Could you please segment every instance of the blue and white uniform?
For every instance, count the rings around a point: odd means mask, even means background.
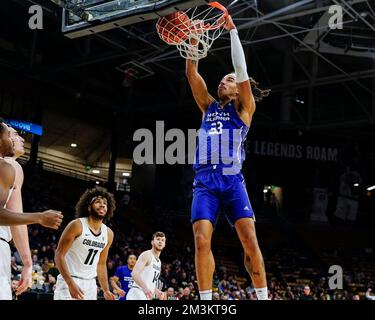
[[[214,101],[208,108],[206,112],[199,131],[194,169],[196,174],[193,186],[194,193],[192,207],[192,214],[191,219],[192,223],[203,219],[211,221],[214,226],[216,224],[221,207],[224,211],[227,219],[233,225],[238,219],[246,217],[251,218],[255,218],[253,210],[250,203],[245,184],[244,178],[241,172],[242,164],[245,159],[245,150],[244,145],[249,128],[240,118],[235,109],[233,101],[222,108],[218,102]]]
[[[124,297],[120,297],[119,300],[126,300],[126,297],[133,283],[132,272],[127,265],[123,266],[118,267],[115,273],[115,277],[117,277],[118,278],[121,285],[121,289],[125,291],[125,295]]]

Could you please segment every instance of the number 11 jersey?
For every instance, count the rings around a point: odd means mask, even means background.
[[[100,233],[96,235],[90,230],[88,223],[88,218],[79,218],[82,224],[82,234],[76,238],[67,253],[65,259],[71,276],[83,279],[92,279],[97,277],[97,266],[101,252],[106,246],[108,242],[108,232],[106,224],[102,224]]]

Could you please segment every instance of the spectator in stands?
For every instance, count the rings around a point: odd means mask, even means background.
[[[170,286],[171,286],[175,289],[179,288],[178,287],[176,278],[172,278],[170,281]]]
[[[185,287],[183,290],[183,294],[181,298],[179,299],[182,300],[194,300],[194,295],[192,295],[190,290],[189,287]]]
[[[322,290],[324,291],[320,294],[320,300],[331,300],[331,298],[329,294],[328,294],[326,290]]]
[[[57,278],[57,277],[59,273],[59,272],[55,265],[54,260],[49,260],[49,268],[48,273],[52,275],[53,277]]]
[[[33,272],[38,272],[42,270],[42,268],[38,259],[38,258],[37,254],[33,254],[32,257],[33,266],[32,268]]]
[[[43,292],[44,290],[44,284],[46,281],[45,275],[44,277],[41,268],[39,271],[35,272],[34,272],[32,277],[33,281],[31,288],[32,291],[37,292]]]
[[[125,193],[122,199],[121,200],[120,204],[125,207],[124,208],[125,210],[128,206],[130,201],[130,197],[128,193]]]
[[[178,300],[178,299],[175,294],[175,291],[173,287],[169,287],[167,290],[167,300]]]
[[[290,286],[289,285],[286,289],[285,296],[287,300],[295,300],[295,296],[292,291]]]
[[[45,274],[47,274],[49,270],[50,267],[49,262],[47,257],[46,256],[43,260],[43,262],[41,268],[42,266],[42,272]]]
[[[299,300],[314,300],[312,294],[311,296],[311,291],[309,286],[307,285],[305,285],[303,290],[303,294],[300,298]]]
[[[217,292],[213,292],[213,300],[220,300],[220,294]]]
[[[241,300],[241,294],[239,290],[233,290],[232,294],[233,300]]]
[[[230,296],[228,294],[224,294],[221,296],[221,300],[229,300],[228,297]]]
[[[19,279],[15,278],[13,280],[12,278],[11,285],[12,295],[12,299],[15,300],[16,298],[16,292],[18,288],[19,284]]]
[[[177,296],[177,300],[181,300],[182,296],[183,298],[184,293],[183,288],[178,288]]]
[[[49,274],[48,274],[47,278],[47,282],[45,284],[45,292],[48,293],[52,293],[52,295],[54,291],[54,287],[56,286],[56,279],[53,275]]]
[[[371,293],[372,289],[370,288],[369,288],[366,293],[365,295],[368,300],[375,300],[375,296],[373,295],[371,295]]]

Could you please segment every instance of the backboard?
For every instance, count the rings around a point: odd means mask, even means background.
[[[207,4],[210,0],[51,0],[63,8],[62,27],[62,31],[68,38],[76,38],[108,30],[127,25],[149,20],[156,19],[179,10],[185,10],[189,8]]]

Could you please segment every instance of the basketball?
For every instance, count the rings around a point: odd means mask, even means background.
[[[161,18],[157,22],[156,27],[158,31],[160,38],[165,42],[170,45],[177,45],[183,42],[188,36],[190,32],[190,20],[188,16],[183,12],[178,11],[178,12],[173,13]]]

